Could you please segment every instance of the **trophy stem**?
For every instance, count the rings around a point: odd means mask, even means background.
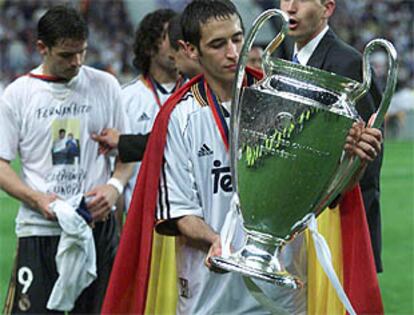
[[[241,249],[227,257],[211,257],[211,262],[214,267],[220,269],[227,271],[233,271],[241,273],[243,276],[252,277],[272,283],[278,286],[296,289],[303,288],[303,283],[299,278],[287,272],[279,256],[286,243],[283,239],[264,234],[259,233],[252,231],[247,231],[246,241],[244,245]]]

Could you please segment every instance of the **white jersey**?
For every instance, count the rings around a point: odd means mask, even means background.
[[[110,176],[110,168],[109,159],[98,153],[98,144],[91,139],[91,133],[99,133],[105,128],[116,128],[123,132],[129,132],[128,125],[121,101],[121,90],[117,81],[112,75],[83,65],[78,75],[67,83],[55,83],[28,75],[21,77],[7,87],[0,99],[0,158],[13,161],[19,153],[22,167],[21,176],[23,181],[34,190],[46,193],[54,193],[64,200],[80,193],[87,192],[97,185],[106,183]],[[22,203],[16,219],[16,232],[19,237],[35,235],[41,236],[52,235],[60,235],[61,229],[56,222],[47,220],[39,213]],[[35,74],[41,74],[40,67],[31,72]]]
[[[164,85],[156,87],[155,91],[152,90],[151,87],[142,76],[125,85],[122,90],[122,98],[129,120],[132,134],[140,134],[144,135],[150,133],[157,115],[160,109],[160,105],[164,104],[165,102],[174,91],[176,84],[174,83]],[[137,162],[134,168],[134,172],[125,188],[125,196],[126,208],[128,209],[138,174],[141,162]],[[157,97],[155,97],[154,92],[157,93]],[[157,98],[159,99],[160,104],[158,104]]]
[[[165,161],[161,174],[159,203],[157,209],[157,220],[167,220],[189,215],[199,216],[218,233],[221,229],[226,215],[229,208],[232,192],[229,158],[215,122],[210,107],[201,105],[202,99],[197,100],[190,90],[171,114],[164,157]],[[179,302],[177,306],[177,314],[261,314],[265,313],[247,290],[241,276],[237,273],[217,274],[210,271],[204,264],[206,252],[187,245],[179,240],[177,244],[178,248],[177,254]]]
[[[165,161],[162,168],[156,218],[159,223],[188,215],[194,215],[202,218],[218,234],[221,230],[229,209],[233,191],[229,156],[210,107],[202,97],[197,87],[193,86],[172,112],[169,123],[166,146],[164,154]],[[205,265],[206,251],[187,245],[183,239],[177,238],[178,298],[177,314],[266,314],[270,313],[258,303],[248,290],[240,274],[235,272],[220,274],[210,271]],[[280,309],[280,314],[303,314],[306,309],[306,289],[299,292],[283,288],[278,288],[262,281],[254,281]],[[296,274],[306,274],[306,262],[302,264],[303,252],[296,248],[299,244],[293,244],[292,249],[286,251],[287,267]],[[241,247],[244,237],[240,221],[231,247],[236,249]],[[223,105],[221,109],[228,126],[230,121],[229,111]]]

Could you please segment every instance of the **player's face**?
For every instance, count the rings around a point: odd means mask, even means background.
[[[152,56],[151,63],[169,73],[175,73],[176,69],[174,58],[167,31],[168,24],[166,23],[164,27],[164,31],[163,32],[162,37],[158,46],[158,51]]]
[[[244,41],[243,32],[239,18],[237,15],[232,15],[228,18],[224,19],[219,19],[211,18],[206,23],[201,25],[200,35],[201,34],[199,46],[198,57],[200,63],[206,76],[216,81],[226,83],[233,82],[234,79],[240,52]]]
[[[321,32],[325,26],[329,17],[333,13],[335,6],[335,2],[332,0],[280,0],[280,9],[289,15],[289,35],[293,37],[295,41],[299,43],[303,46]]]
[[[46,47],[40,40],[38,43],[39,52],[44,56],[43,65],[45,73],[46,74],[69,80],[76,76],[84,62],[86,53],[87,45],[85,40],[64,39],[59,41],[54,47]]]

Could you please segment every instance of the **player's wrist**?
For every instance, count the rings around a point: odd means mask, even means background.
[[[113,142],[111,144],[113,149],[117,149],[118,148],[121,134],[117,129],[114,133]]]
[[[124,190],[124,186],[122,182],[118,179],[114,177],[113,177],[108,180],[107,185],[109,185],[113,187],[117,191],[119,195],[123,195],[122,194]]]
[[[31,195],[29,206],[33,209],[41,214],[45,218],[48,220],[55,220],[56,218],[54,214],[49,207],[51,203],[54,199],[57,199],[55,197],[51,197],[46,194],[42,192],[36,191],[34,191]]]
[[[209,238],[210,240],[210,244],[212,245],[216,243],[220,242],[220,235],[216,233],[213,232]]]
[[[44,195],[42,192],[34,191],[29,194],[28,203],[28,205],[32,208],[42,213],[43,215],[44,209]]]

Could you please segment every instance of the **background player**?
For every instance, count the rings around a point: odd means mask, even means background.
[[[90,139],[90,134],[106,127],[115,127],[121,130],[128,131],[121,103],[121,89],[115,78],[108,74],[83,65],[87,47],[88,27],[75,9],[59,6],[47,11],[39,21],[37,47],[43,59],[42,64],[27,75],[19,78],[7,87],[0,99],[0,130],[2,137],[0,144],[0,188],[22,202],[16,220],[16,231],[18,238],[17,271],[12,281],[17,284],[17,288],[10,287],[9,294],[15,298],[10,305],[12,314],[22,312],[37,314],[47,313],[46,304],[57,276],[55,257],[61,229],[50,209],[50,205],[56,198],[67,199],[78,194],[84,194],[88,201],[86,206],[92,215],[94,227],[93,232],[97,253],[98,278],[87,288],[77,300],[74,311],[80,313],[99,313],[118,242],[115,220],[111,210],[132,172],[128,165],[117,163],[113,177],[110,178],[109,159],[97,155],[98,145]],[[80,160],[78,164],[53,163],[52,155],[53,139],[60,129],[75,131],[80,144]],[[10,162],[19,155],[22,166],[22,179],[11,169]]]

